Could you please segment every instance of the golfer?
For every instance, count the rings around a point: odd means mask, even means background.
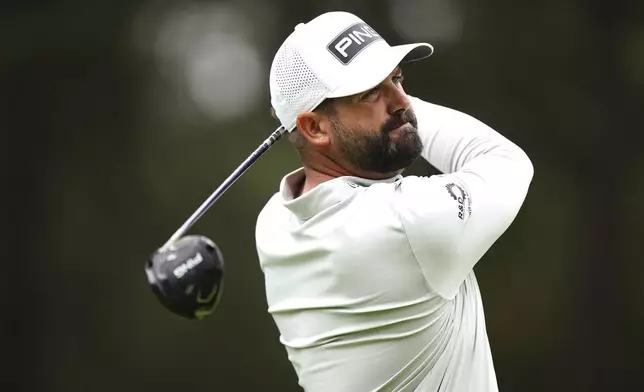
[[[301,167],[283,176],[278,190],[263,208],[256,222],[256,247],[264,276],[268,309],[279,331],[279,338],[305,392],[433,391],[460,392],[489,392],[498,390],[480,292],[472,268],[512,223],[525,200],[533,175],[533,164],[523,150],[487,125],[466,114],[409,95],[404,91],[402,65],[431,56],[433,47],[425,43],[391,46],[358,16],[343,12],[328,12],[297,26],[277,51],[270,70],[270,92],[273,111],[301,158]],[[401,175],[420,156],[442,172],[430,177]]]

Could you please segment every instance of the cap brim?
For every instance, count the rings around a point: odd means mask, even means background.
[[[355,95],[373,88],[382,82],[399,64],[413,62],[431,56],[434,49],[430,44],[424,43],[414,43],[387,47],[386,49],[374,51],[369,55],[361,59],[364,65],[352,67],[356,71],[350,73],[345,81],[337,88],[326,95],[326,98],[335,98]]]

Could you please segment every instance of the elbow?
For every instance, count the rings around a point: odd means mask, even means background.
[[[497,145],[495,150],[488,151],[497,158],[501,159],[494,164],[498,166],[498,170],[503,173],[506,180],[510,180],[518,185],[521,184],[530,184],[534,176],[534,166],[532,161],[526,152],[520,147],[514,143],[507,141],[504,143],[500,143]]]
[[[514,162],[515,173],[514,178],[514,184],[513,186],[516,191],[517,204],[515,209],[519,209],[526,197],[534,176],[534,166],[530,158],[523,150],[519,149]]]
[[[531,182],[534,176],[534,166],[531,160],[527,154],[523,150],[519,150],[521,151],[521,160],[520,164],[519,164],[523,172],[523,175],[529,184]]]
[[[515,199],[517,203],[508,203],[514,207],[508,207],[513,211],[522,204],[528,192],[534,176],[534,166],[530,158],[525,151],[515,145],[510,154],[506,155],[508,159],[504,168],[505,173],[504,180],[504,184],[502,187],[507,198]]]
[[[531,183],[534,176],[534,166],[529,156],[524,150],[514,144],[509,155],[510,160],[508,168],[513,172],[513,178],[520,183],[528,185]]]

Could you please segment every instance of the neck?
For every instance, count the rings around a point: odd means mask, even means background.
[[[320,184],[338,177],[351,176],[374,180],[378,180],[390,178],[402,172],[402,171],[387,173],[368,172],[364,171],[348,169],[334,162],[330,162],[329,164],[314,164],[303,162],[303,166],[305,177],[304,181],[297,193],[296,197],[305,193],[311,190]]]

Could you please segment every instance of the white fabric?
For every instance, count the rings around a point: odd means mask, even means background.
[[[287,131],[293,131],[296,126],[296,118],[299,113],[312,110],[325,99],[356,94],[373,88],[384,80],[397,64],[421,59],[430,56],[433,52],[433,47],[426,43],[420,43],[391,46],[374,30],[355,15],[345,12],[327,12],[306,23],[300,23],[281,45],[274,57],[269,76],[271,103],[279,120]],[[332,45],[335,39],[353,25],[355,33],[345,36],[345,41]],[[344,65],[342,55],[360,49],[354,57],[348,56],[349,62]],[[337,54],[333,54],[335,47]]]
[[[301,386],[308,392],[426,391],[463,392],[495,392],[498,388],[486,329],[481,295],[472,269],[481,257],[511,224],[521,207],[533,176],[532,163],[520,148],[483,123],[463,113],[410,97],[418,119],[419,129],[424,145],[422,156],[445,174],[430,177],[400,176],[381,181],[342,176],[324,183],[294,200],[291,190],[303,180],[303,171],[299,169],[285,176],[278,192],[268,202],[257,218],[256,242],[260,265],[264,274],[268,309],[280,331],[280,339],[297,374]]]

